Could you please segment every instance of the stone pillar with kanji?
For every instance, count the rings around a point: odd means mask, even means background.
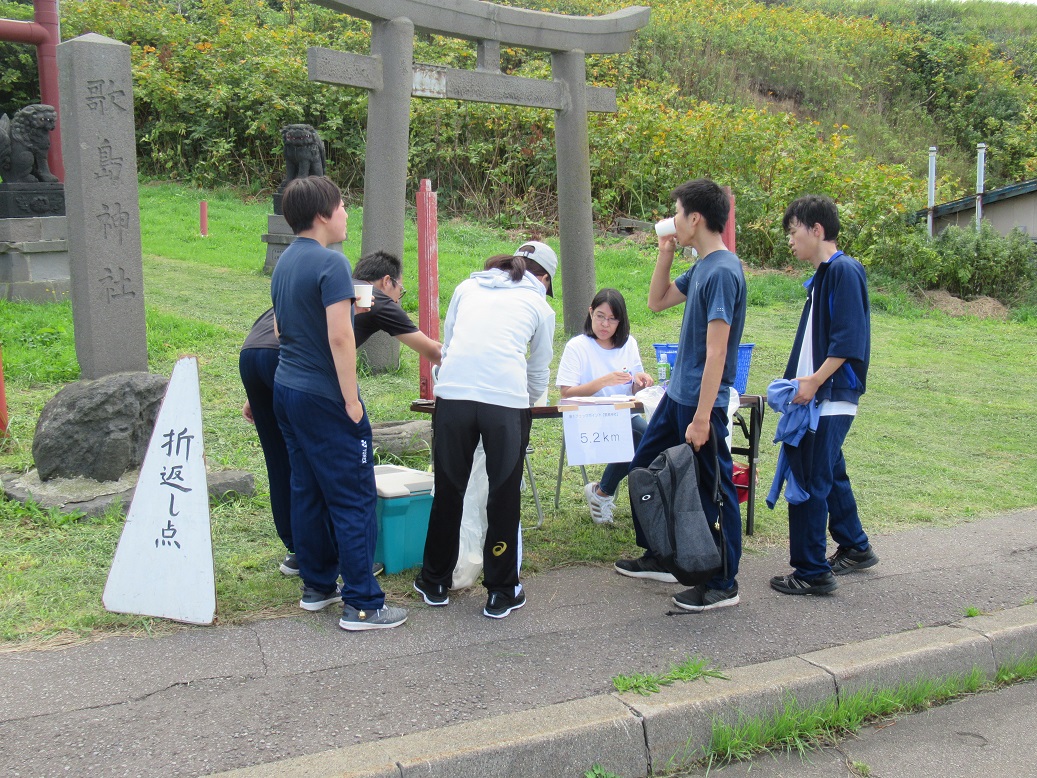
[[[131,71],[130,46],[96,34],[87,34],[57,45],[63,154],[66,173],[65,187],[70,277],[76,350],[83,378],[92,379],[115,373],[147,370],[147,353]]]

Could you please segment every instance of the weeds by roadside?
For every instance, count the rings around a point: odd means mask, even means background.
[[[620,693],[633,691],[644,696],[660,691],[661,687],[671,685],[677,681],[688,682],[708,678],[727,680],[727,676],[714,667],[711,660],[699,657],[691,657],[683,662],[672,666],[667,672],[655,674],[636,673],[628,675],[619,675],[612,678],[614,687]]]
[[[1002,665],[993,679],[988,679],[979,667],[970,673],[937,679],[923,679],[888,689],[872,689],[809,706],[802,706],[793,698],[788,699],[770,717],[750,717],[740,715],[734,724],[714,719],[711,743],[699,753],[678,753],[672,758],[663,774],[668,778],[681,778],[738,761],[749,760],[765,752],[795,752],[803,755],[810,751],[835,744],[859,731],[863,726],[931,708],[971,694],[988,691],[1037,678],[1037,655]],[[858,768],[858,774],[866,775],[867,764],[864,771]]]

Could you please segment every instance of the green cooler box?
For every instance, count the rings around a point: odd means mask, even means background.
[[[377,498],[376,511],[378,526],[378,535],[374,559],[384,564],[387,573],[393,574],[422,564],[426,537],[432,500],[433,474],[404,467],[389,465],[376,465],[374,469],[377,487]]]

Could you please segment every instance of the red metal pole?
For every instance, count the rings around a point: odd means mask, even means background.
[[[439,340],[438,238],[437,195],[431,189],[430,179],[421,179],[417,195],[419,274],[419,329],[432,340]],[[420,398],[425,399],[433,399],[432,364],[426,359],[421,357],[419,379]]]
[[[42,103],[50,105],[59,111],[58,71],[56,60],[56,46],[60,41],[57,0],[34,0],[34,22],[0,19],[0,40],[31,44],[37,46],[37,59]],[[61,151],[60,118],[53,133],[48,158],[49,169],[59,180],[64,181],[64,171]]]
[[[207,201],[203,200],[200,203],[200,232],[202,237],[207,237],[208,233],[208,212]]]
[[[42,102],[52,106],[59,112],[58,68],[56,58],[56,47],[60,41],[58,0],[34,0],[34,19],[46,32],[46,39],[37,45],[37,60]],[[48,164],[51,171],[60,181],[64,181],[64,171],[61,144],[60,113],[52,137],[48,157]]]
[[[730,199],[730,213],[723,232],[722,237],[724,243],[729,251],[736,253],[736,226],[735,197],[732,192],[730,187],[725,186],[723,189]]]
[[[0,437],[6,437],[8,434],[8,415],[2,361],[2,349],[0,349]]]

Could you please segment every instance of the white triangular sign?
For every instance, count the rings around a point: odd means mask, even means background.
[[[103,594],[104,607],[109,611],[159,617],[194,624],[212,624],[216,609],[215,586],[197,359],[189,356],[176,362],[141,469],[134,495]]]

